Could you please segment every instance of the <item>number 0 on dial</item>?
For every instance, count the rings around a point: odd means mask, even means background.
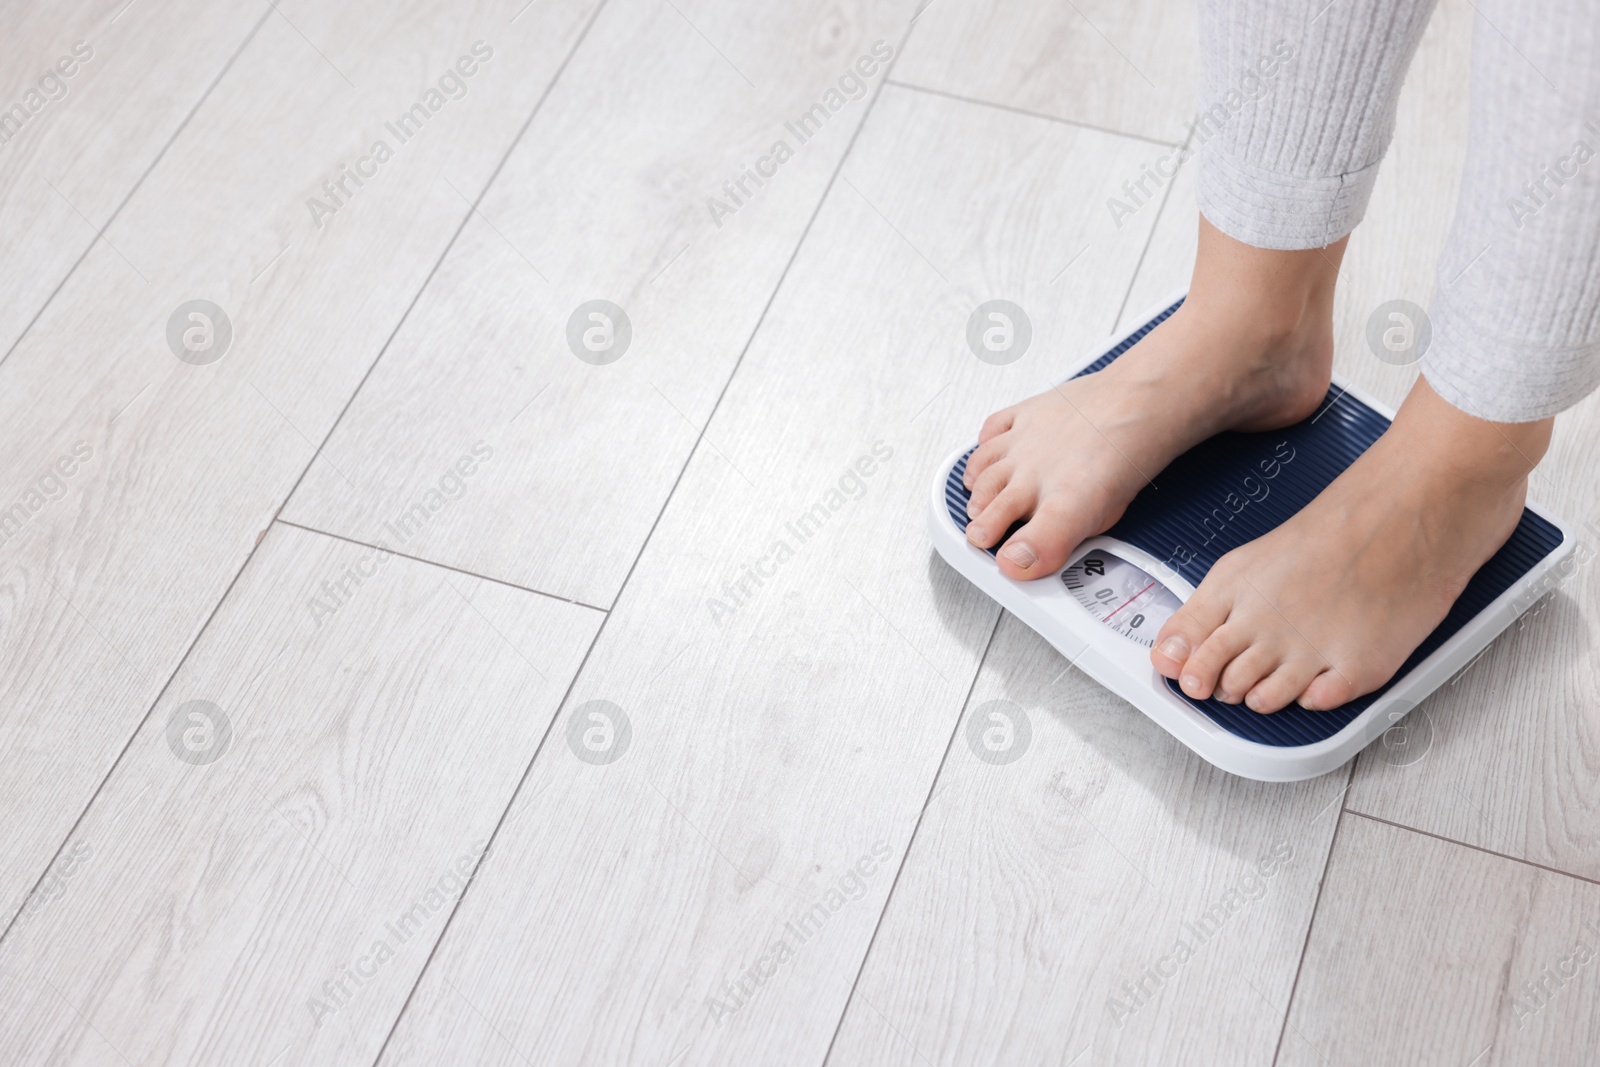
[[[1061,573],[1061,579],[1073,596],[1094,617],[1124,636],[1147,647],[1153,646],[1155,636],[1168,619],[1181,605],[1181,600],[1158,580],[1139,567],[1107,552],[1093,549]]]

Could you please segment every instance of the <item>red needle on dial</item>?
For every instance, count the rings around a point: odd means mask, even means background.
[[[1149,584],[1129,598],[1120,605],[1112,612],[1106,616],[1102,621],[1109,622],[1112,617],[1152,588],[1158,583],[1153,579]]]

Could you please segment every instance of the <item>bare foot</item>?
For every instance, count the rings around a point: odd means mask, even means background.
[[[1201,219],[1197,261],[1189,297],[1177,312],[1104,370],[1067,383],[988,417],[963,479],[970,493],[968,540],[979,548],[992,548],[1018,519],[1029,519],[998,552],[1000,571],[1015,580],[1053,575],[1078,543],[1111,527],[1138,491],[1173,459],[1202,440],[1228,429],[1265,430],[1293,424],[1309,415],[1324,398],[1331,375],[1333,286],[1345,241],[1323,249],[1289,252],[1258,250],[1228,238]]]
[[[1211,697],[1268,714],[1295,702],[1308,709],[1330,709],[1381,687],[1440,622],[1477,569],[1512,535],[1524,505],[1528,473],[1547,448],[1553,421],[1498,425],[1465,414],[1447,403],[1419,378],[1390,429],[1307,507],[1275,530],[1219,559],[1187,604],[1164,625],[1151,656],[1157,669],[1197,700]]]

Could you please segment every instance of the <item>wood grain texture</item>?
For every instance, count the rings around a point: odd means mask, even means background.
[[[1600,967],[1595,960],[1600,947],[1600,887],[1347,813],[1341,823],[1278,1060],[1285,1067],[1387,1063],[1446,1063],[1490,1067],[1589,1062],[1600,1036]]]
[[[1193,118],[1198,77],[1196,5],[1158,0],[1083,0],[1071,3],[1006,3],[1001,0],[936,0],[922,3],[915,34],[895,75],[899,81],[968,98],[1175,144],[1184,141]]]
[[[372,1062],[598,627],[601,613],[397,557],[379,563],[368,549],[281,525],[274,528],[56,860],[50,882],[0,949],[0,1043],[13,1063],[100,1064],[113,1062],[346,1064]],[[306,607],[324,582],[349,571],[370,572],[336,614],[316,618]],[[186,709],[197,699],[221,709],[212,733]]]
[[[6,354],[156,159],[265,13],[264,5],[239,1],[182,0],[133,8],[124,0],[105,0],[50,6],[19,1],[5,4],[0,19],[6,29],[0,40],[0,174],[0,293],[0,360]]]
[[[102,241],[94,246],[0,371],[0,469],[7,470],[0,579],[0,752],[10,770],[0,791],[0,817],[17,829],[0,858],[0,915],[13,914],[242,565],[464,219],[468,206],[437,178],[446,161],[464,192],[481,190],[585,23],[577,6],[535,8],[509,27],[500,11],[464,13],[443,2],[417,6],[390,25],[352,8],[294,28],[278,17],[266,22],[106,234],[150,279],[142,279]],[[341,165],[356,161],[394,116],[480,37],[497,41],[498,59],[480,70],[467,97],[452,102],[319,230],[305,203]],[[197,296],[219,303],[232,321],[233,343],[219,362],[197,367],[176,358],[165,333],[174,309]]]
[[[1150,203],[1140,209],[1141,213],[1159,214],[1137,274],[1124,303],[1114,330],[1120,332],[1132,328],[1157,304],[1190,286],[1197,248],[1199,216],[1195,193],[1196,165],[1191,162],[1177,172],[1160,203]],[[1153,150],[1160,154],[1172,150]]]
[[[594,605],[610,606],[759,320],[872,96],[849,100],[804,144],[785,126],[817,102],[865,55],[877,71],[862,87],[875,90],[884,77],[873,42],[891,50],[905,33],[909,5],[851,3],[666,5],[647,0],[615,0],[524,138],[419,306],[351,408],[285,513],[294,521],[369,543],[389,535],[382,524],[465,442],[493,431],[506,443],[500,458],[449,517],[406,541],[410,553]],[[591,366],[569,348],[569,323],[581,305],[600,297],[624,308],[632,341],[615,363]],[[766,156],[779,139],[795,153],[732,214],[714,221],[708,198],[735,204],[721,186]]]
[[[829,1064],[1027,1064],[1062,1063],[1272,1063],[1281,1020],[1261,1003],[1287,1004],[1337,816],[1346,770],[1289,786],[1250,782],[1218,771],[1185,749],[1146,717],[1087,678],[1024,625],[1006,615],[996,636],[843,1022]],[[996,714],[1026,721],[1029,740],[1017,761],[998,765],[981,760],[983,730],[1006,728]]]
[[[818,1063],[823,1057],[996,617],[995,606],[934,559],[924,533],[926,496],[935,465],[997,405],[1039,387],[1063,351],[1079,351],[1106,328],[1144,239],[1110,242],[1099,269],[1058,276],[1072,251],[1103,232],[1094,197],[1137,158],[1125,139],[890,87],[880,99],[806,241],[579,678],[554,734],[583,726],[571,705],[611,699],[632,717],[632,745],[618,762],[598,769],[547,743],[499,843],[425,976],[383,1060],[384,1064],[556,1062]],[[978,361],[965,342],[966,323],[979,303],[1002,294],[1029,310],[1037,342],[1025,357],[1003,368]],[[785,926],[821,902],[827,919],[803,940]],[[807,533],[795,525],[818,509],[822,520]],[[734,984],[755,967],[747,999]]]
[[[1194,16],[1187,6],[923,4],[890,85],[860,94],[718,226],[705,205],[881,38],[898,43],[917,5],[736,4],[724,0],[227,5],[122,3],[12,13],[0,58],[21,79],[88,27],[103,64],[0,151],[0,333],[44,309],[0,371],[0,821],[0,1060],[75,1064],[964,1063],[1568,1063],[1599,1044],[1596,885],[1490,851],[1596,877],[1596,586],[1590,564],[1411,721],[1431,727],[1420,763],[1364,754],[1344,803],[1490,852],[1339,812],[1346,772],[1287,787],[1222,776],[1076,671],[936,559],[922,530],[931,471],[992,410],[1042,389],[1114,327],[1187,281],[1194,253],[1193,167],[1181,170],[1166,200],[1116,223],[1105,202],[1180,138],[1192,106]],[[1427,304],[1463,149],[1469,4],[1443,0],[1405,87],[1394,149],[1344,267],[1337,326],[1339,372],[1395,402],[1414,375],[1371,358],[1362,336],[1371,307],[1397,296]],[[306,207],[479,38],[495,55],[318,226]],[[1592,399],[1565,417],[1533,489],[1598,546]],[[190,367],[168,350],[168,316],[197,296],[224,306],[235,337],[220,363]],[[616,364],[587,366],[567,348],[571,311],[597,297],[626,307],[633,345]],[[976,306],[1001,297],[1025,308],[1033,346],[1007,367],[976,360],[965,337]],[[1030,747],[1015,764],[984,763],[968,737],[995,699],[1026,709]],[[229,748],[212,764],[182,762],[189,700],[214,700],[230,718]],[[37,178],[49,176],[97,226],[138,185],[101,240]],[[368,548],[384,541],[407,552],[354,583]],[[258,19],[259,29],[174,139],[178,124]],[[1293,854],[1257,887],[1249,868],[1278,844]],[[1193,922],[1206,927],[1192,959],[1163,974]],[[490,836],[495,843],[451,920],[462,875]],[[600,613],[491,578],[605,606]]]

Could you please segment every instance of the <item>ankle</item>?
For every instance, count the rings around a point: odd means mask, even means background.
[[[1480,485],[1486,488],[1520,487],[1549,447],[1554,418],[1524,423],[1497,423],[1471,415],[1449,403],[1432,389],[1425,377],[1419,376],[1396,416],[1394,426],[1414,446],[1428,469],[1458,485]]]
[[[1196,263],[1190,289],[1190,301],[1199,315],[1222,322],[1231,336],[1238,337],[1241,330],[1267,348],[1278,349],[1305,341],[1318,340],[1331,332],[1333,295],[1347,238],[1320,249],[1285,251],[1256,248],[1230,238],[1201,217]]]

